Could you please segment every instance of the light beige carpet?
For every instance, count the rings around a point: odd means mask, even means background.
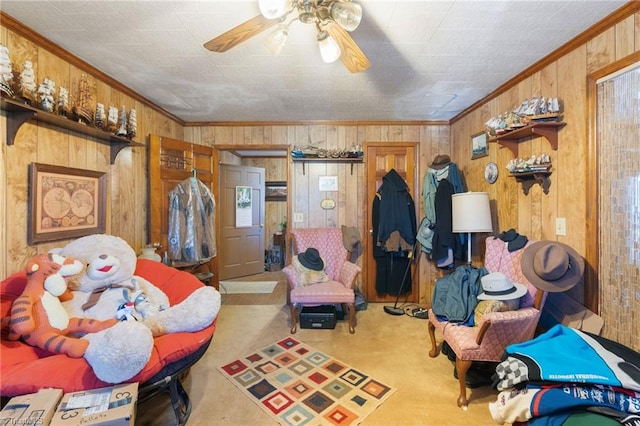
[[[397,390],[390,399],[365,419],[362,425],[401,426],[409,425],[446,426],[471,425],[488,426],[497,424],[490,417],[487,403],[495,401],[498,393],[489,387],[467,390],[470,401],[468,412],[457,408],[458,382],[453,376],[453,364],[443,354],[433,359],[428,356],[430,345],[427,332],[427,321],[406,316],[392,316],[383,312],[383,304],[370,303],[367,310],[357,312],[356,334],[350,335],[345,321],[340,321],[334,330],[299,329],[294,337],[351,365],[356,366]],[[194,404],[188,426],[211,425],[278,425],[273,420],[216,371],[217,367],[290,334],[289,307],[281,305],[226,305],[222,304],[214,339],[206,354],[192,369],[184,384]],[[163,395],[138,406],[136,425],[171,425],[175,422],[168,398]]]
[[[219,290],[221,294],[238,294],[253,293],[268,294],[272,293],[279,281],[219,281]]]

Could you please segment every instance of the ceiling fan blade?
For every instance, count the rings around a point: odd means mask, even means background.
[[[347,31],[334,22],[329,22],[325,29],[329,34],[337,43],[341,50],[341,54],[340,58],[348,70],[352,73],[356,73],[364,71],[369,68],[371,64],[366,56],[352,38]]]
[[[216,52],[225,52],[230,49],[247,40],[261,32],[279,23],[280,19],[267,19],[262,15],[258,15],[224,33],[205,43],[204,46],[208,50]]]

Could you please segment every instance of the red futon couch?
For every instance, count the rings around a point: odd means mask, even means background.
[[[96,377],[88,363],[82,358],[72,358],[29,346],[21,341],[8,341],[7,336],[7,329],[3,328],[1,336],[0,375],[0,396],[7,397],[37,392],[40,388],[59,388],[67,392],[72,392],[110,386]],[[174,333],[161,336],[155,338],[151,358],[143,370],[128,382],[139,382],[139,402],[150,398],[162,392],[169,392],[176,417],[176,423],[182,425],[186,423],[191,410],[190,400],[180,381],[184,374],[206,351],[213,337],[216,325],[215,319],[212,324],[201,331],[190,333]],[[135,274],[147,279],[167,294],[172,306],[180,302],[203,284],[193,275],[151,260],[138,259]],[[26,273],[22,271],[12,275],[0,283],[1,318],[9,316],[12,303],[22,292],[26,284]]]

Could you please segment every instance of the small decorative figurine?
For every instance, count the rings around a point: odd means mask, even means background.
[[[126,137],[127,133],[127,119],[125,106],[122,106],[122,107],[119,118],[120,120],[120,126],[116,134],[118,136]]]
[[[106,115],[104,105],[101,103],[97,103],[96,107],[95,120],[95,124],[97,128],[102,129],[104,130],[106,126]]]
[[[71,112],[70,107],[69,93],[67,88],[61,86],[59,89],[57,111],[59,115],[64,117],[69,118]]]
[[[75,119],[79,122],[90,126],[94,122],[93,117],[93,111],[91,106],[92,102],[92,97],[87,77],[83,74],[81,77],[79,84],[79,88],[77,101],[73,108],[73,111],[75,115]]]
[[[136,110],[132,107],[129,112],[129,115],[127,125],[127,138],[132,139],[136,136],[137,132],[137,127]]]
[[[13,76],[12,65],[10,60],[8,48],[4,45],[0,45],[0,92],[3,96],[11,98],[14,96],[13,85]]]
[[[113,106],[109,106],[107,120],[107,124],[106,131],[110,132],[111,133],[115,133],[117,129],[118,121],[118,110],[117,108]]]
[[[39,86],[37,92],[39,99],[39,107],[46,112],[53,113],[55,106],[54,93],[55,95],[55,82],[45,77],[43,81]]]
[[[32,106],[35,102],[35,96],[36,88],[35,75],[31,61],[25,61],[23,65],[23,69],[19,76],[20,77],[19,84],[19,92],[18,97],[24,102]]]

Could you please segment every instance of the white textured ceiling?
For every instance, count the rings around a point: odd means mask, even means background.
[[[264,46],[265,32],[224,53],[213,53],[203,47],[204,42],[259,14],[257,0],[218,1],[60,1],[0,0],[0,9],[14,18],[186,122],[235,121],[272,121],[279,122],[329,120],[352,121],[430,121],[450,119],[507,81],[626,3],[622,0],[490,0],[486,1],[440,0],[405,1],[399,0],[362,0],[363,22],[351,35],[372,63],[366,72],[351,75],[339,60],[331,65],[323,63],[319,54],[313,26],[297,22],[291,26],[288,43],[279,56],[271,56]]]

